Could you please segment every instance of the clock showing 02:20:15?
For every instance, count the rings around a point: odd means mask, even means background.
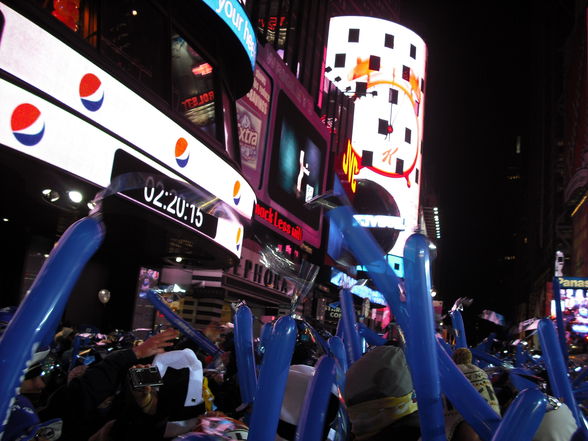
[[[162,174],[158,171],[120,149],[115,155],[112,177],[119,176],[126,174],[133,174],[132,182],[141,182],[141,186],[133,184],[133,188],[125,189],[118,193],[124,197],[138,204],[146,207],[174,221],[214,239],[217,232],[218,218],[204,211],[201,207],[203,203],[216,199],[214,195],[195,185],[189,185]]]

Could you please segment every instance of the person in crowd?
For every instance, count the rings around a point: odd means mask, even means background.
[[[10,408],[11,412],[6,425],[2,439],[8,441],[48,440],[52,441],[60,438],[61,432],[62,420],[57,418],[42,423],[36,408],[33,402],[39,402],[46,385],[44,378],[48,371],[43,364],[50,352],[50,347],[44,346],[35,351],[19,387],[19,394],[15,396]],[[0,339],[16,311],[17,307],[8,307],[0,309]]]
[[[127,378],[129,369],[136,365],[145,365],[156,355],[164,352],[166,348],[171,347],[178,335],[178,331],[170,328],[145,340],[142,344],[126,349],[115,351],[99,362],[86,367],[82,366],[75,368],[70,372],[68,384],[47,410],[46,416],[61,415],[64,421],[62,440],[67,441],[73,441],[86,440],[103,426],[107,421],[116,419],[125,407],[124,401],[132,397],[122,394],[128,382]]]
[[[192,350],[188,348],[180,350],[174,350],[156,355],[151,365],[156,366],[162,377],[162,385],[158,387],[147,386],[133,389],[126,388],[125,408],[114,422],[109,422],[101,432],[107,431],[107,438],[103,433],[90,439],[94,441],[108,439],[115,441],[152,441],[169,440],[194,430],[200,418],[206,411],[204,398],[202,365]]]
[[[405,441],[417,441],[420,437],[420,425],[418,413],[418,405],[410,373],[403,350],[399,347],[386,345],[373,348],[349,367],[346,376],[344,396],[350,421],[353,439],[359,441],[386,441],[390,439],[399,439]],[[445,424],[445,431],[448,441],[475,441],[478,437],[469,426],[460,422],[460,424]]]
[[[238,382],[236,357],[235,353],[234,332],[230,331],[225,334],[221,343],[220,341],[219,348],[224,352],[217,359],[207,365],[205,371],[208,381],[208,385],[215,398],[214,402],[216,409],[222,412],[229,417],[234,418],[240,418],[245,410],[242,406],[242,402]]]
[[[457,366],[474,387],[483,397],[486,401],[498,415],[501,415],[500,405],[492,384],[488,375],[485,371],[472,363],[472,352],[467,348],[457,348],[453,353],[452,357]]]

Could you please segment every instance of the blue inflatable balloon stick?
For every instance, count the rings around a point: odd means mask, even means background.
[[[347,351],[347,357],[351,364],[352,363],[358,360],[362,355],[361,344],[358,332],[356,326],[355,308],[353,302],[351,290],[346,289],[340,289],[341,316],[341,320],[343,328],[344,336],[343,340]]]
[[[453,350],[451,346],[440,336],[438,336],[437,339],[439,343],[444,349],[450,357],[452,356],[453,352]]]
[[[439,342],[437,348],[442,392],[449,400],[457,411],[463,416],[465,420],[483,440],[491,440],[501,420],[500,416],[497,414],[459,369]]]
[[[515,353],[515,367],[523,367],[526,361],[526,359],[524,355],[524,350],[523,346],[520,342],[516,344]]]
[[[482,351],[489,353],[491,353],[493,344],[496,339],[496,333],[492,332],[489,335],[479,343],[475,348]]]
[[[257,386],[257,380],[256,365],[253,341],[253,316],[250,308],[246,305],[242,305],[236,310],[234,321],[234,337],[236,362],[238,371],[237,372],[242,402],[248,404],[253,402]]]
[[[539,321],[538,330],[543,357],[547,369],[549,381],[553,394],[567,404],[574,416],[579,427],[584,427],[584,421],[580,414],[572,389],[568,375],[567,366],[565,362],[554,326],[550,319],[544,318]]]
[[[358,322],[357,324],[357,328],[359,335],[365,339],[368,344],[372,346],[376,346],[385,345],[387,341],[371,329],[367,327],[364,323]]]
[[[327,216],[332,220],[343,234],[346,245],[361,264],[365,266],[371,278],[384,297],[393,314],[406,336],[408,327],[408,314],[406,304],[401,301],[400,282],[397,276],[384,257],[384,253],[371,234],[364,229],[353,217],[353,212],[349,206],[343,205],[326,211]]]
[[[335,360],[331,357],[327,355],[323,355],[317,363],[315,373],[308,388],[302,407],[296,433],[296,440],[313,441],[322,441],[325,419],[333,385],[335,378]]]
[[[466,348],[468,347],[463,318],[459,310],[453,310],[450,314],[452,321],[453,327],[455,331],[456,335],[456,348]]]
[[[104,237],[103,223],[96,217],[85,217],[72,224],[65,232],[54,247],[38,274],[28,294],[19,306],[0,339],[0,411],[0,438],[2,437],[10,408],[19,387],[27,365],[40,344],[55,333],[64,311],[71,292],[86,264],[100,246]]]
[[[499,358],[493,355],[484,352],[480,350],[475,348],[471,348],[472,356],[476,359],[481,360],[487,363],[498,367],[499,366],[501,367],[505,365],[505,362]]]
[[[195,329],[187,322],[170,309],[167,304],[158,293],[152,290],[149,290],[146,297],[154,306],[172,325],[198,345],[202,350],[210,355],[220,355],[223,351],[212,342],[201,332]]]
[[[262,327],[260,333],[259,341],[258,350],[262,356],[264,354],[269,344],[269,342],[271,338],[272,329],[272,324],[270,323],[265,323]]]
[[[291,360],[297,336],[297,327],[294,319],[290,316],[282,316],[274,324],[269,345],[265,353],[260,372],[255,400],[250,420],[249,433],[248,438],[257,441],[274,441],[276,434],[281,408]]]
[[[410,322],[410,338],[407,342],[407,355],[418,403],[421,432],[422,441],[446,441],[443,408],[437,356],[437,343],[435,334],[434,317],[431,293],[429,243],[428,239],[423,234],[412,234],[406,242],[404,250],[405,284],[409,316],[420,318]]]
[[[519,393],[513,402],[509,407],[501,423],[498,427],[491,441],[531,441],[540,425],[545,414],[547,401],[545,395],[537,389],[526,389]]]
[[[328,342],[330,351],[333,355],[342,368],[345,373],[349,366],[343,341],[340,337],[336,336],[332,336],[334,337],[329,338]]]

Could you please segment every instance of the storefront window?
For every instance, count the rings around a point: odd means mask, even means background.
[[[120,68],[131,75],[143,85],[148,87],[161,96],[166,97],[167,82],[165,78],[164,60],[168,52],[165,43],[168,34],[165,18],[161,13],[147,2],[139,2],[132,0],[123,0],[115,2],[101,2],[99,51]]]
[[[216,138],[216,123],[215,119],[216,105],[214,85],[214,69],[204,58],[179,35],[174,34],[171,41],[172,63],[173,108],[184,116],[194,124]]]

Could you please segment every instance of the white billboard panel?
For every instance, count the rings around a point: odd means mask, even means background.
[[[400,218],[396,223],[399,233],[393,240],[381,243],[386,253],[402,256],[405,241],[416,229],[418,222],[418,207],[421,173],[421,149],[424,114],[424,89],[427,52],[425,42],[412,31],[396,23],[370,17],[348,16],[331,18],[325,68],[327,78],[333,82],[342,90],[355,97],[355,109],[351,144],[353,152],[359,159],[355,180],[371,183],[366,188],[382,187],[388,200],[380,204],[382,192],[371,201],[357,201],[361,207],[358,215],[393,216]]]

